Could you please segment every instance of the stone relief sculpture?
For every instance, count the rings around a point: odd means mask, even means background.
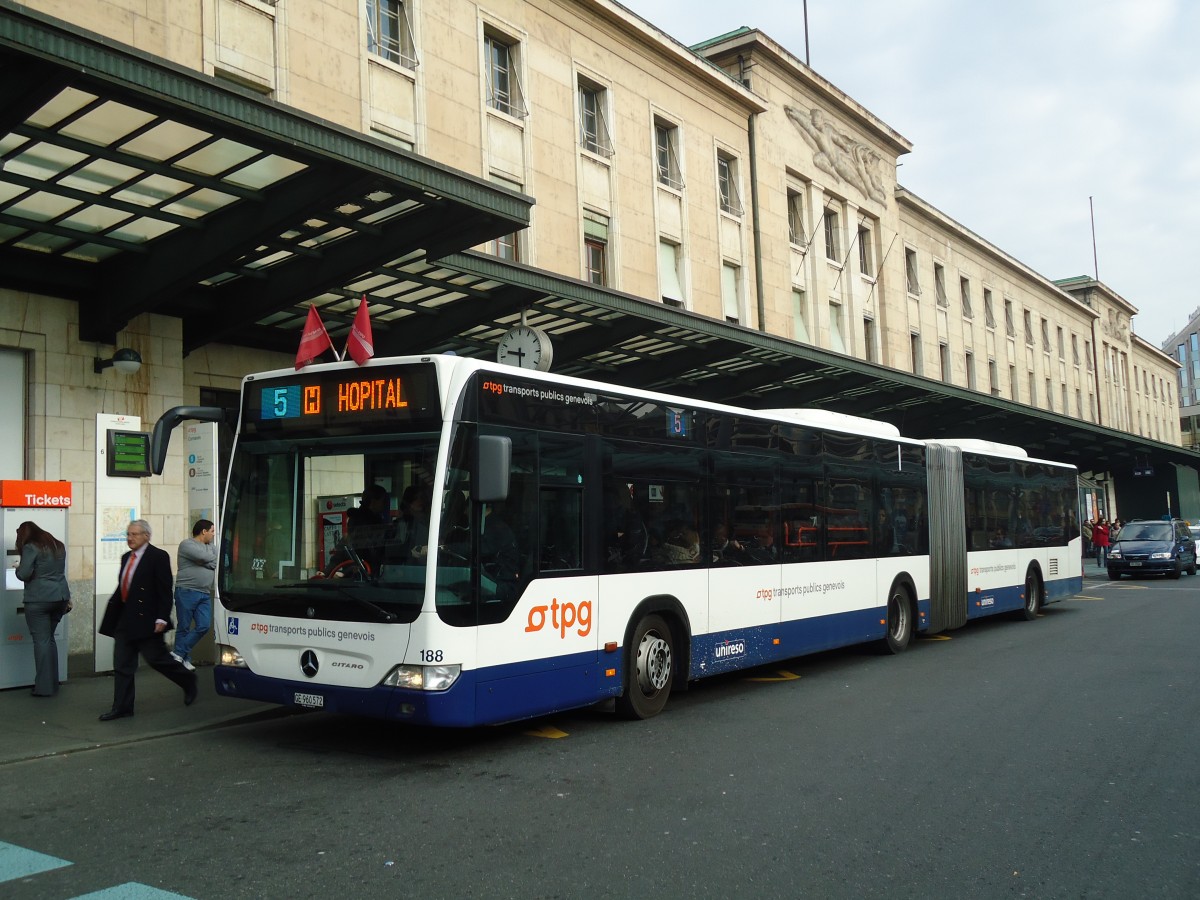
[[[1117,312],[1115,309],[1109,308],[1107,311],[1107,321],[1102,323],[1102,330],[1105,335],[1109,337],[1127,344],[1129,343],[1129,335],[1128,326],[1125,321],[1125,317]]]
[[[795,107],[785,106],[785,113],[814,152],[814,163],[817,168],[831,176],[837,182],[845,182],[857,188],[865,196],[886,206],[887,194],[879,171],[882,161],[881,156],[869,146],[854,139],[851,135],[837,130],[821,109],[814,107],[807,113]]]

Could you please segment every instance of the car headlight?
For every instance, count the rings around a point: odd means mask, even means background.
[[[227,666],[238,668],[248,668],[248,665],[240,653],[233,646],[218,644],[216,646],[218,665]]]
[[[382,681],[383,685],[400,687],[413,690],[442,691],[449,689],[457,680],[461,673],[461,665],[445,665],[429,666],[401,665],[394,668]]]
[[[1168,559],[1172,558],[1172,553],[1169,551],[1162,552],[1155,552],[1150,555],[1150,559]]]
[[[1118,559],[1122,558],[1122,554],[1120,549],[1114,548],[1109,551],[1108,556],[1109,559]]]

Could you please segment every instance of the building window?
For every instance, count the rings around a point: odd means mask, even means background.
[[[1036,407],[1038,403],[1036,391],[1036,383],[1033,371],[1026,372],[1029,386],[1029,405],[1035,407]]]
[[[1084,346],[1084,356],[1087,369],[1089,373],[1093,372],[1094,367],[1090,341],[1085,341]]]
[[[1071,338],[1072,358],[1074,367],[1080,365],[1079,345],[1078,338],[1076,334],[1072,334]]]
[[[1042,344],[1044,352],[1049,353],[1051,350],[1051,344],[1049,327],[1049,323],[1047,319],[1043,318],[1041,320],[1041,332]]]
[[[1056,334],[1057,342],[1058,358],[1061,360],[1065,360],[1065,346],[1064,331],[1062,327],[1058,325]]]
[[[501,36],[486,32],[485,37],[487,106],[515,118],[525,118],[528,114],[516,64],[519,44]]]
[[[910,353],[912,370],[914,374],[920,375],[922,368],[920,336],[916,333],[910,333]]]
[[[408,4],[399,0],[367,0],[367,18],[368,52],[408,68],[414,68],[418,65],[412,28],[408,18]]]
[[[609,239],[609,219],[598,213],[584,212],[584,279],[592,284],[604,286],[609,284],[607,273],[608,269],[607,250]]]
[[[737,182],[737,159],[722,153],[718,153],[717,160],[717,179],[720,207],[723,212],[736,216],[740,216],[744,213]]]
[[[787,193],[789,240],[791,244],[801,247],[807,246],[807,237],[804,226],[803,211],[803,194],[797,190],[788,189]]]
[[[1023,310],[1023,320],[1025,343],[1031,347],[1035,345],[1034,333],[1032,323],[1032,313],[1028,310]]]
[[[960,276],[960,292],[962,311],[962,315],[966,318],[973,318],[973,313],[970,292],[970,284],[969,279]]]
[[[607,125],[606,110],[608,91],[604,88],[581,77],[578,84],[580,144],[587,151],[610,159],[614,152],[610,132]]]
[[[678,152],[679,130],[677,126],[660,119],[655,118],[656,169],[659,183],[676,190],[682,190],[684,186]]]
[[[991,396],[1000,397],[1000,389],[998,381],[998,374],[997,365],[994,359],[990,359],[988,363],[989,375],[989,389]]]
[[[952,383],[952,377],[950,353],[948,344],[944,343],[939,343],[939,352],[941,375],[941,380],[945,383]]]
[[[1009,365],[1010,385],[1010,398],[1015,402],[1019,402],[1019,386],[1017,372],[1015,365]]]
[[[857,232],[859,262],[861,274],[868,277],[874,277],[874,251],[872,233],[871,229],[861,224]]]
[[[965,353],[965,357],[964,361],[965,365],[967,386],[970,390],[977,390],[975,372],[974,353],[968,349]]]
[[[838,303],[830,302],[829,307],[830,349],[841,354],[849,354],[843,332],[842,306]]]
[[[513,233],[494,239],[486,244],[486,253],[508,261],[520,262],[520,255],[518,233]]]
[[[1016,334],[1013,305],[1012,300],[1004,299],[1004,307],[1006,334],[1010,337],[1015,337]]]
[[[729,263],[722,263],[722,312],[726,321],[737,324],[740,320],[741,298],[741,279],[740,267]]]
[[[805,291],[793,288],[792,292],[793,310],[793,340],[805,343],[811,343],[807,322],[807,303]]]
[[[941,307],[948,307],[948,299],[946,290],[944,265],[934,262],[934,276],[935,296],[937,305]]]
[[[917,261],[917,255],[915,250],[906,248],[905,253],[905,265],[907,293],[914,296],[919,296],[921,292],[919,285]]]
[[[1047,377],[1045,380],[1045,392],[1047,408],[1051,411],[1055,410],[1053,405],[1054,401],[1051,380]]]
[[[1083,416],[1082,395],[1080,390],[1076,389],[1075,393],[1076,403],[1076,416],[1082,420]]]
[[[838,238],[840,231],[839,216],[837,212],[827,207],[823,213],[823,223],[826,257],[835,263],[840,260],[840,248]]]
[[[1061,412],[1065,415],[1069,415],[1068,394],[1068,389],[1065,384],[1061,386]]]
[[[513,232],[487,242],[484,246],[485,252],[498,258],[514,262],[521,262],[520,243],[520,232]],[[516,192],[520,192],[524,189],[521,183],[492,174],[491,180],[495,183]]]
[[[586,238],[585,243],[585,274],[586,280],[593,284],[603,286],[607,284],[606,258],[606,243],[592,238]]]
[[[985,317],[985,323],[988,328],[995,328],[996,324],[994,313],[993,300],[991,289],[983,288],[983,297]]]
[[[680,254],[680,245],[660,238],[659,245],[659,270],[660,292],[663,303],[675,307],[683,307],[683,294],[679,270]]]
[[[873,363],[878,363],[878,353],[873,319],[864,316],[863,323],[864,347],[864,356],[867,361]]]

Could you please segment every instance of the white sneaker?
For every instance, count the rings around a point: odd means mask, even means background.
[[[185,659],[172,650],[170,653],[171,657],[182,664],[188,671],[195,671],[195,666],[190,661]]]

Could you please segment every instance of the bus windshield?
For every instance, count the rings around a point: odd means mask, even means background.
[[[313,438],[303,442],[243,441],[233,459],[226,506],[219,587],[222,604],[230,611],[324,620],[387,622],[414,622],[422,604],[428,543],[428,519],[438,439],[436,431],[397,436],[351,440]]]

